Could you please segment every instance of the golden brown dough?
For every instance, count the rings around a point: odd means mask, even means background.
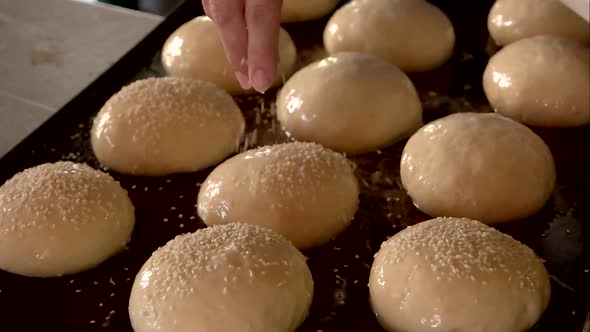
[[[554,36],[537,36],[529,38],[522,39],[507,46],[494,55],[488,63],[483,76],[483,87],[490,104],[498,113],[528,125],[543,127],[573,127],[590,124],[590,50],[578,43]]]
[[[365,153],[389,146],[410,135],[422,126],[422,106],[415,88],[409,78],[395,66],[373,56],[357,53],[342,52],[306,66],[291,77],[282,88],[277,98],[277,117],[284,129],[296,140],[315,142],[337,151],[349,154]]]
[[[232,95],[255,93],[254,89],[243,90],[235,76],[233,68],[228,61],[222,44],[213,21],[208,16],[199,16],[178,28],[166,41],[162,51],[162,63],[167,73],[172,76],[179,77],[185,77],[212,82]],[[276,80],[272,86],[277,86],[283,83],[291,74],[294,68],[297,55],[294,43],[287,31],[281,28],[279,38],[279,61]]]
[[[438,8],[423,0],[356,0],[348,3],[336,11],[327,24],[324,31],[324,44],[329,54],[333,54],[346,51],[364,53],[379,57],[397,66],[405,72],[418,72],[431,70],[440,66],[450,58],[453,52],[455,41],[455,35],[452,23],[446,15]]]
[[[466,332],[480,331],[493,332],[520,332],[529,330],[539,319],[548,305],[551,292],[549,276],[542,262],[530,248],[514,239],[478,221],[452,218],[436,218],[407,228],[384,242],[376,255],[371,270],[369,284],[372,307],[382,325],[387,331],[396,332],[401,331],[410,332],[441,331]]]
[[[121,173],[149,176],[160,176],[176,173],[190,173],[215,165],[236,151],[239,146],[245,130],[245,120],[237,104],[228,93],[208,82],[182,78],[166,77],[140,80],[130,84],[109,99],[95,117],[91,133],[91,141],[93,150],[97,158],[104,166]]]
[[[246,331],[251,332],[294,332],[307,316],[312,302],[314,287],[313,279],[305,258],[288,240],[268,229],[248,224],[229,224],[201,229],[193,233],[178,236],[154,252],[137,274],[131,293],[129,304],[129,313],[134,332],[193,332],[197,331],[228,332]]]
[[[527,217],[539,211],[550,198],[555,185],[556,177],[554,161],[550,150],[541,138],[524,125],[495,113],[456,113],[429,123],[411,137],[404,148],[400,169],[401,179],[404,187],[418,208],[431,216],[467,217],[491,224],[506,222]]]
[[[81,272],[95,267],[122,250],[131,237],[135,222],[134,208],[125,190],[109,175],[84,164],[69,162],[56,162],[43,164],[29,168],[15,175],[0,187],[0,268],[13,273],[33,277],[54,277]]]
[[[283,0],[281,19],[282,23],[288,23],[309,21],[321,18],[327,15],[335,9],[340,1],[341,0],[315,0],[311,1],[293,0]]]
[[[497,0],[492,7],[488,16],[488,29],[491,36],[498,45],[504,46],[521,39],[541,35],[551,35],[568,39],[585,44],[590,43],[590,27],[587,22],[561,3],[559,0]]]
[[[198,214],[207,225],[223,224],[235,222],[249,223],[267,227],[281,234],[294,243],[300,250],[326,243],[345,229],[350,223],[358,207],[359,188],[350,163],[344,156],[314,143],[286,143],[267,146],[247,151],[229,159],[214,169],[202,185],[198,197]]]

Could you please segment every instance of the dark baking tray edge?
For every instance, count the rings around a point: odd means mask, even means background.
[[[151,32],[130,51],[66,105],[2,158],[0,158],[0,184],[16,173],[27,167],[35,166],[34,158],[28,160],[25,156],[33,150],[39,147],[39,143],[59,133],[66,123],[74,123],[87,124],[89,119],[96,114],[97,109],[87,105],[101,105],[124,85],[137,77],[137,73],[150,66],[167,37],[179,26],[179,22],[184,22],[204,13],[199,0],[190,0],[184,2],[167,18]],[[590,201],[587,193],[581,201],[585,221],[590,221],[589,215]],[[579,296],[588,298],[590,281],[584,285],[580,283],[578,291]],[[42,159],[49,161],[57,161],[63,159],[57,154],[46,153]],[[568,139],[568,133],[564,132],[564,141],[574,146],[583,147],[587,145]],[[588,224],[584,223],[580,232],[580,238],[588,239]],[[578,132],[586,131],[582,135],[571,136],[590,138],[590,133],[587,127],[573,131]],[[541,330],[566,331],[563,326],[555,330],[556,322]],[[581,304],[582,299],[578,298],[579,303],[570,304],[587,311],[588,303]],[[568,238],[564,232],[563,237],[555,240],[566,246]],[[583,156],[577,161],[583,165],[590,165],[587,157]],[[583,318],[586,312],[576,314],[576,327]],[[589,246],[583,245],[581,249],[585,252],[581,257],[588,257]],[[569,231],[563,225],[557,224],[556,228],[561,231]],[[433,110],[429,110],[429,117],[439,117]],[[563,154],[567,153],[554,148],[553,153]],[[567,182],[571,183],[576,180],[567,178]],[[470,17],[460,18],[470,22]],[[431,1],[435,3],[445,3],[445,1]],[[349,299],[355,298],[350,291]],[[505,227],[515,229],[518,225]],[[587,266],[587,262],[576,262]],[[359,315],[358,311],[349,313]],[[469,3],[461,0],[460,4]]]

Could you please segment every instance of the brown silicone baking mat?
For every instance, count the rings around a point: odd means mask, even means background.
[[[127,311],[128,299],[134,276],[151,253],[176,235],[204,227],[194,208],[199,186],[210,170],[197,173],[157,178],[134,177],[111,173],[127,189],[136,208],[136,228],[128,249],[96,268],[76,275],[47,279],[27,278],[0,271],[0,332],[52,331],[67,332],[103,331],[131,332]],[[384,240],[407,225],[430,219],[415,208],[401,186],[399,176],[400,155],[405,141],[389,148],[353,158],[361,186],[361,206],[351,226],[334,241],[305,252],[315,280],[315,295],[310,315],[298,331],[305,332],[383,331],[370,310],[367,284],[372,257]],[[563,130],[535,130],[550,146],[557,163],[558,183],[553,197],[542,211],[525,220],[514,222],[499,228],[533,248],[545,261],[552,278],[552,298],[549,308],[533,331],[562,332],[581,331],[587,319],[590,297],[590,131],[588,127]],[[163,75],[158,53],[166,38],[181,24],[202,13],[199,0],[188,0],[120,61],[13,150],[0,160],[0,184],[19,171],[42,163],[63,160],[81,161],[99,169],[90,147],[88,133],[93,117],[107,99],[124,85],[138,78]],[[488,40],[486,20],[491,1],[433,1],[452,19],[457,35],[456,51],[450,62],[435,71],[411,76],[424,104],[425,122],[451,113],[468,111],[491,112],[481,86],[481,77],[489,56],[494,50]],[[243,149],[287,140],[273,116],[275,90],[264,95],[237,99],[248,121],[248,133]],[[299,51],[300,66],[323,56],[322,33],[325,20],[285,26],[295,41]]]

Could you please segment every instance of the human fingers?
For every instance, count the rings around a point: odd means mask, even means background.
[[[246,0],[245,7],[245,13],[248,35],[248,75],[250,84],[259,92],[264,92],[271,86],[276,77],[278,58],[278,44],[280,25],[282,0]]]
[[[222,42],[227,58],[234,70],[236,77],[243,89],[249,89],[248,76],[248,34],[244,17],[245,5],[245,0],[202,0],[203,7],[207,16],[211,18],[216,25],[218,33]]]

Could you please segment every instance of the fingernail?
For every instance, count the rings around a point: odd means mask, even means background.
[[[254,89],[261,93],[263,93],[267,90],[270,83],[265,73],[261,70],[255,70],[254,73],[251,78],[251,82]]]
[[[235,75],[239,82],[241,86],[244,90],[247,90],[251,88],[251,85],[250,87],[248,76],[241,72],[236,72]]]

